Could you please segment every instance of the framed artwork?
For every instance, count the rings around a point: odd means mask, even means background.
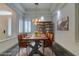
[[[62,31],[68,31],[69,29],[69,17],[67,17],[69,16],[65,17],[57,21],[57,30]]]

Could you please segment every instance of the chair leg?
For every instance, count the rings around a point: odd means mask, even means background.
[[[26,48],[26,54],[28,57],[27,46]]]
[[[52,51],[52,56],[54,52],[54,50],[53,45],[51,49]]]
[[[43,43],[43,55],[44,53],[44,41]]]
[[[53,47],[51,46],[49,47],[52,52],[52,56],[53,54]]]
[[[30,47],[26,47],[26,54],[28,57],[29,51],[27,51],[31,49],[27,49]]]
[[[20,54],[20,47],[18,51],[18,57]]]
[[[46,41],[43,41],[43,53],[45,56],[44,51],[44,42]]]
[[[43,48],[43,55],[44,53],[44,46]]]

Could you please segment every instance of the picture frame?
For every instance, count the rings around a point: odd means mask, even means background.
[[[65,16],[67,17],[64,17],[61,19],[57,21],[57,30],[62,31],[68,31],[69,29],[69,16]]]

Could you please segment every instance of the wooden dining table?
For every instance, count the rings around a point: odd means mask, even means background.
[[[32,56],[34,54],[41,54],[39,55],[44,56],[44,53],[42,53],[38,50],[40,45],[40,42],[42,42],[43,44],[44,45],[44,42],[44,41],[48,39],[45,35],[46,34],[40,34],[40,36],[35,36],[34,34],[30,34],[28,35],[24,38],[21,39],[23,39],[28,42],[28,41],[32,42],[33,40],[35,43],[35,45],[34,46],[30,45],[32,49],[32,50],[29,54],[29,56]],[[43,46],[41,47],[43,47],[43,52],[44,50],[44,46]]]

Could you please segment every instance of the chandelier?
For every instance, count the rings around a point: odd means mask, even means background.
[[[40,20],[36,17],[37,15],[37,6],[40,4],[36,3],[35,2],[36,12],[35,10],[36,14],[35,13],[36,16],[32,19],[32,23],[35,25],[37,25],[39,21]]]

